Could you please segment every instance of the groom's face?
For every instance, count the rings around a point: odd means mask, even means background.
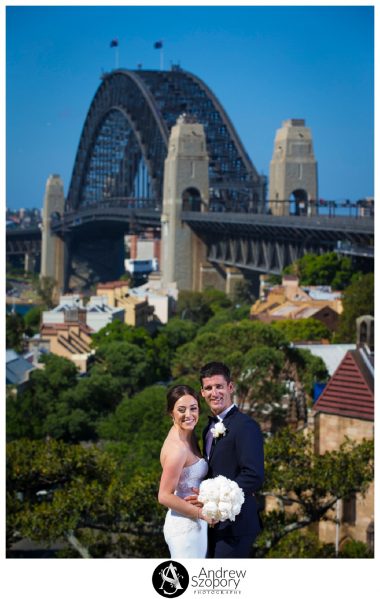
[[[214,415],[218,415],[232,405],[232,397],[233,385],[231,382],[227,382],[223,375],[216,375],[203,378],[201,393],[206,402]]]

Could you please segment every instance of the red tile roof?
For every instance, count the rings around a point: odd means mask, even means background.
[[[353,350],[348,351],[313,407],[315,411],[372,421],[374,420],[374,389],[373,370],[371,364],[362,354],[362,350]]]
[[[128,282],[126,281],[111,281],[113,282],[100,283],[97,285],[97,289],[114,289],[123,287],[128,286]]]
[[[44,334],[53,334],[60,330],[69,330],[74,327],[78,327],[82,332],[90,334],[94,332],[93,329],[86,324],[79,321],[78,322],[56,323],[42,323],[40,328],[40,332]]]

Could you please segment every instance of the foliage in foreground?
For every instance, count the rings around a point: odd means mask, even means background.
[[[157,502],[158,479],[154,477],[137,475],[127,486],[120,475],[118,464],[110,455],[94,447],[70,446],[60,441],[22,441],[10,442],[7,447],[7,536],[8,546],[20,536],[47,543],[63,538],[85,557],[92,557],[87,548],[82,544],[85,539],[95,546],[100,533],[120,535],[126,547],[127,557],[144,557],[149,550],[149,557],[159,556],[163,545],[162,534],[163,509]],[[118,552],[113,543],[107,546],[107,552]]]
[[[286,428],[267,440],[265,447],[265,469],[266,475],[263,495],[275,499],[277,507],[263,514],[264,530],[257,540],[256,549],[258,556],[264,556],[282,540],[289,533],[302,529],[325,518],[330,518],[331,511],[335,506],[338,499],[348,498],[354,493],[365,494],[374,476],[374,444],[372,440],[364,440],[358,444],[347,439],[337,451],[332,451],[319,455],[314,452],[311,436],[307,436],[302,432],[295,433]]]
[[[163,557],[168,555],[162,533],[165,511],[157,502],[159,471],[142,467],[133,471],[127,482],[121,462],[107,452],[94,446],[68,445],[60,441],[30,441],[26,440],[10,442],[7,447],[7,532],[8,546],[20,536],[43,542],[66,539],[81,556]],[[327,517],[338,499],[348,497],[355,492],[364,494],[373,478],[373,443],[368,440],[356,445],[347,441],[339,450],[318,456],[313,453],[310,441],[301,434],[285,429],[266,441],[266,480],[263,495],[274,497],[279,507],[263,514],[264,530],[257,540],[254,550],[257,557],[277,557],[289,547],[289,535]],[[319,556],[320,548],[313,547],[307,543],[299,546],[298,552],[309,553],[315,550]],[[143,465],[144,456],[138,455],[132,459]],[[150,458],[158,465],[158,455]],[[287,506],[295,508],[290,511]]]

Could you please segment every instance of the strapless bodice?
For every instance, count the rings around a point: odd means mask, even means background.
[[[207,522],[203,520],[182,515],[169,508],[166,515],[164,527],[164,537],[169,547],[170,553],[172,558],[205,558],[207,551]],[[207,461],[201,457],[198,461],[191,465],[183,468],[175,492],[175,494],[182,498],[194,494],[192,487],[199,488],[200,484],[207,474],[208,470],[208,466]]]
[[[177,495],[181,497],[185,497],[193,494],[192,487],[199,488],[200,484],[207,474],[208,470],[208,464],[204,458],[200,458],[198,461],[191,465],[183,468],[182,472],[179,479],[175,493]]]

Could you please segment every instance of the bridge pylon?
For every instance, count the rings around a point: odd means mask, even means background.
[[[42,219],[42,236],[40,277],[51,277],[56,283],[53,295],[57,298],[64,288],[64,272],[65,250],[65,241],[52,233],[50,225],[52,217],[60,218],[63,216],[65,203],[63,182],[59,175],[50,175],[47,180],[43,204]]]
[[[289,119],[282,122],[282,128],[278,129],[275,136],[273,156],[270,165],[269,196],[269,203],[272,214],[279,216],[287,216],[292,213],[298,215],[314,215],[317,211],[318,188],[317,171],[317,163],[314,155],[311,130],[305,126],[305,119]]]
[[[162,281],[164,288],[175,281],[179,290],[201,290],[201,264],[206,261],[206,247],[202,242],[181,219],[181,211],[203,211],[207,208],[209,200],[209,178],[208,174],[209,162],[203,125],[196,122],[193,117],[183,114],[177,120],[176,124],[172,128],[168,146],[168,154],[165,162],[163,192],[163,205],[161,219],[161,261]]]

